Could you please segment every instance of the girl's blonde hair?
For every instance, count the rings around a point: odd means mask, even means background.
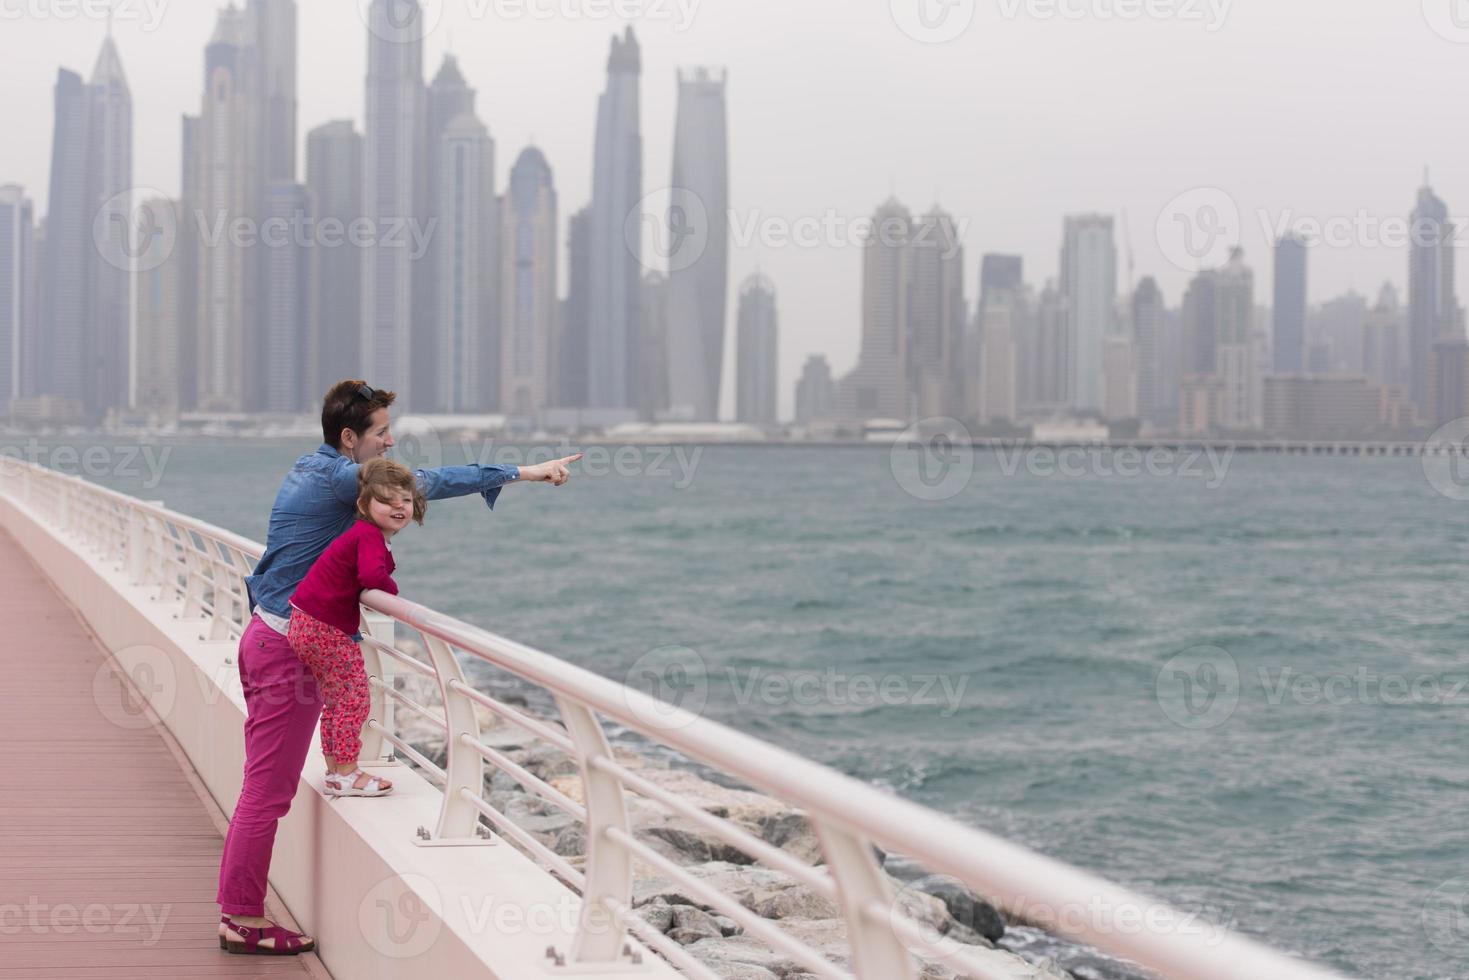
[[[423,525],[427,504],[425,496],[419,488],[413,473],[406,466],[385,458],[376,458],[361,466],[358,473],[359,492],[357,506],[359,514],[365,518],[369,515],[370,502],[375,499],[383,503],[391,503],[395,498],[395,492],[412,496],[413,503],[413,518],[418,524]]]

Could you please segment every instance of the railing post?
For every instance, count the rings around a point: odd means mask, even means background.
[[[607,837],[606,831],[613,828],[630,833],[624,790],[617,779],[593,767],[592,762],[599,758],[613,759],[612,750],[600,723],[591,710],[581,704],[557,694],[556,701],[563,721],[578,753],[587,815],[585,877],[580,922],[572,950],[572,963],[609,963],[617,960],[622,950],[624,929],[620,928],[605,900],[611,899],[624,907],[631,907],[632,880],[632,860],[627,851]]]
[[[477,840],[480,812],[465,797],[465,792],[477,797],[482,796],[484,783],[484,760],[482,756],[464,747],[460,739],[479,740],[480,730],[473,702],[454,687],[454,683],[468,687],[461,668],[449,644],[435,637],[424,635],[425,644],[440,685],[447,727],[444,799],[434,840]]]
[[[148,569],[148,561],[147,521],[143,512],[133,508],[129,513],[126,561],[129,582],[134,585],[141,585],[145,583]]]
[[[877,863],[871,843],[862,837],[812,817],[810,821],[816,833],[837,888],[852,950],[852,962],[855,975],[861,980],[914,980],[913,957],[894,929],[871,923],[862,913],[862,909],[876,903],[890,907],[894,898],[885,875]]]
[[[383,658],[372,644],[364,642],[360,646],[368,679],[378,678],[384,687],[391,688],[394,683],[391,658]],[[364,610],[362,620],[365,635],[391,648],[394,642],[395,621],[389,616],[370,610]],[[370,685],[370,720],[375,721],[384,730],[395,732],[395,703],[377,687]],[[392,754],[391,744],[383,738],[380,731],[369,724],[363,729],[361,757],[365,760],[388,761]]]

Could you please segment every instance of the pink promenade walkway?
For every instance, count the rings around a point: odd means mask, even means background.
[[[168,734],[147,721],[90,631],[10,535],[0,530],[0,617],[6,642],[0,644],[0,741],[9,764],[0,779],[0,980],[28,978],[129,980],[149,978],[329,976],[315,956],[279,957],[231,955],[218,948],[215,891],[225,820]],[[272,895],[268,913],[285,912]]]

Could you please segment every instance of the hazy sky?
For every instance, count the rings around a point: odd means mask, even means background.
[[[740,281],[759,266],[779,289],[782,416],[790,412],[794,382],[808,353],[825,352],[839,374],[851,366],[858,352],[861,257],[853,227],[892,192],[918,214],[938,202],[962,223],[966,252],[966,293],[974,302],[980,254],[990,250],[1023,254],[1032,283],[1056,274],[1063,213],[1102,210],[1129,218],[1138,276],[1154,274],[1174,306],[1189,275],[1169,258],[1187,260],[1175,211],[1196,222],[1222,213],[1226,239],[1240,238],[1257,273],[1257,298],[1267,303],[1271,281],[1267,225],[1300,218],[1335,219],[1334,243],[1312,249],[1310,293],[1315,302],[1353,287],[1372,296],[1385,278],[1403,284],[1408,258],[1391,225],[1411,209],[1425,164],[1454,215],[1469,210],[1469,133],[1460,110],[1469,73],[1469,0],[429,0],[428,77],[452,44],[497,144],[501,188],[515,155],[533,138],[554,167],[563,222],[590,198],[593,121],[610,35],[631,21],[642,39],[646,187],[655,191],[670,179],[676,66],[706,64],[728,67],[733,223],[739,234],[732,249],[728,377],[732,375],[734,307]],[[0,84],[7,96],[0,112],[0,182],[22,182],[44,212],[55,71],[62,64],[89,74],[104,32],[103,0],[0,0]],[[176,195],[179,185],[179,115],[199,111],[203,50],[218,6],[206,0],[120,0],[116,34],[135,101],[135,183]],[[300,0],[300,133],[334,118],[362,118],[366,36],[357,0]],[[816,245],[783,244],[780,235],[798,224],[818,233]]]

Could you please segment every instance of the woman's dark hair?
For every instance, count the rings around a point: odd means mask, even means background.
[[[369,428],[373,412],[392,405],[396,397],[394,392],[370,387],[365,381],[354,379],[339,381],[329,391],[324,400],[322,414],[322,429],[325,443],[340,450],[341,433],[345,429],[351,429],[360,438]]]

